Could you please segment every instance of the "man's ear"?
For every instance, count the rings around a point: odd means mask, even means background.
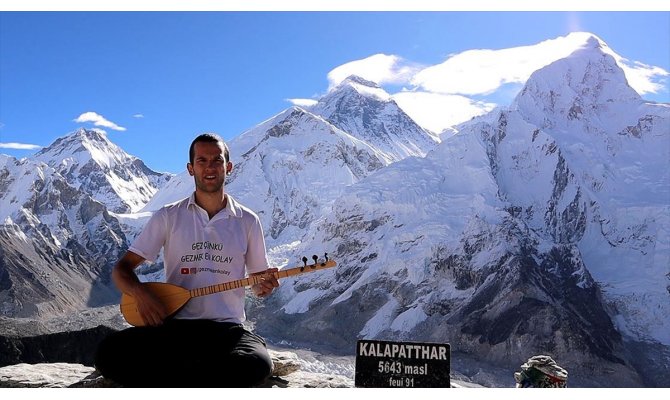
[[[226,175],[230,175],[232,173],[233,167],[233,163],[229,161],[226,166]]]
[[[191,164],[192,163],[187,163],[187,169],[189,173],[190,176],[193,176],[194,175],[193,168]]]

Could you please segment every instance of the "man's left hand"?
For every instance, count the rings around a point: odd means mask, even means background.
[[[267,297],[273,292],[274,288],[278,287],[279,283],[275,275],[276,272],[278,272],[278,268],[269,268],[265,271],[251,274],[251,276],[260,276],[264,279],[256,285],[252,285],[252,290],[256,296],[263,297]]]

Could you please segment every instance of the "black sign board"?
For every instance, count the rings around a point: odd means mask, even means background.
[[[450,344],[408,342],[398,342],[367,340],[359,340],[357,344],[355,371],[355,387],[387,388],[391,387],[444,388],[450,388]]]

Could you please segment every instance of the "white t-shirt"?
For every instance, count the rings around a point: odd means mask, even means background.
[[[189,289],[199,288],[244,278],[245,270],[250,273],[265,271],[268,267],[264,238],[260,222],[256,214],[236,201],[229,194],[226,208],[217,213],[210,221],[206,211],[195,203],[195,197],[193,193],[189,198],[167,205],[155,212],[129,249],[149,261],[154,262],[163,246],[166,281]],[[209,319],[219,321],[240,323],[245,320],[244,303],[244,287],[218,293],[193,298],[177,314],[174,318],[187,319]]]

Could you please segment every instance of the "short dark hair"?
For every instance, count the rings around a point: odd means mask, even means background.
[[[220,143],[224,151],[224,157],[226,163],[230,161],[229,150],[228,146],[220,136],[214,133],[203,133],[196,137],[192,142],[189,149],[189,161],[192,165],[194,161],[194,148],[195,144],[199,142],[212,143]]]

